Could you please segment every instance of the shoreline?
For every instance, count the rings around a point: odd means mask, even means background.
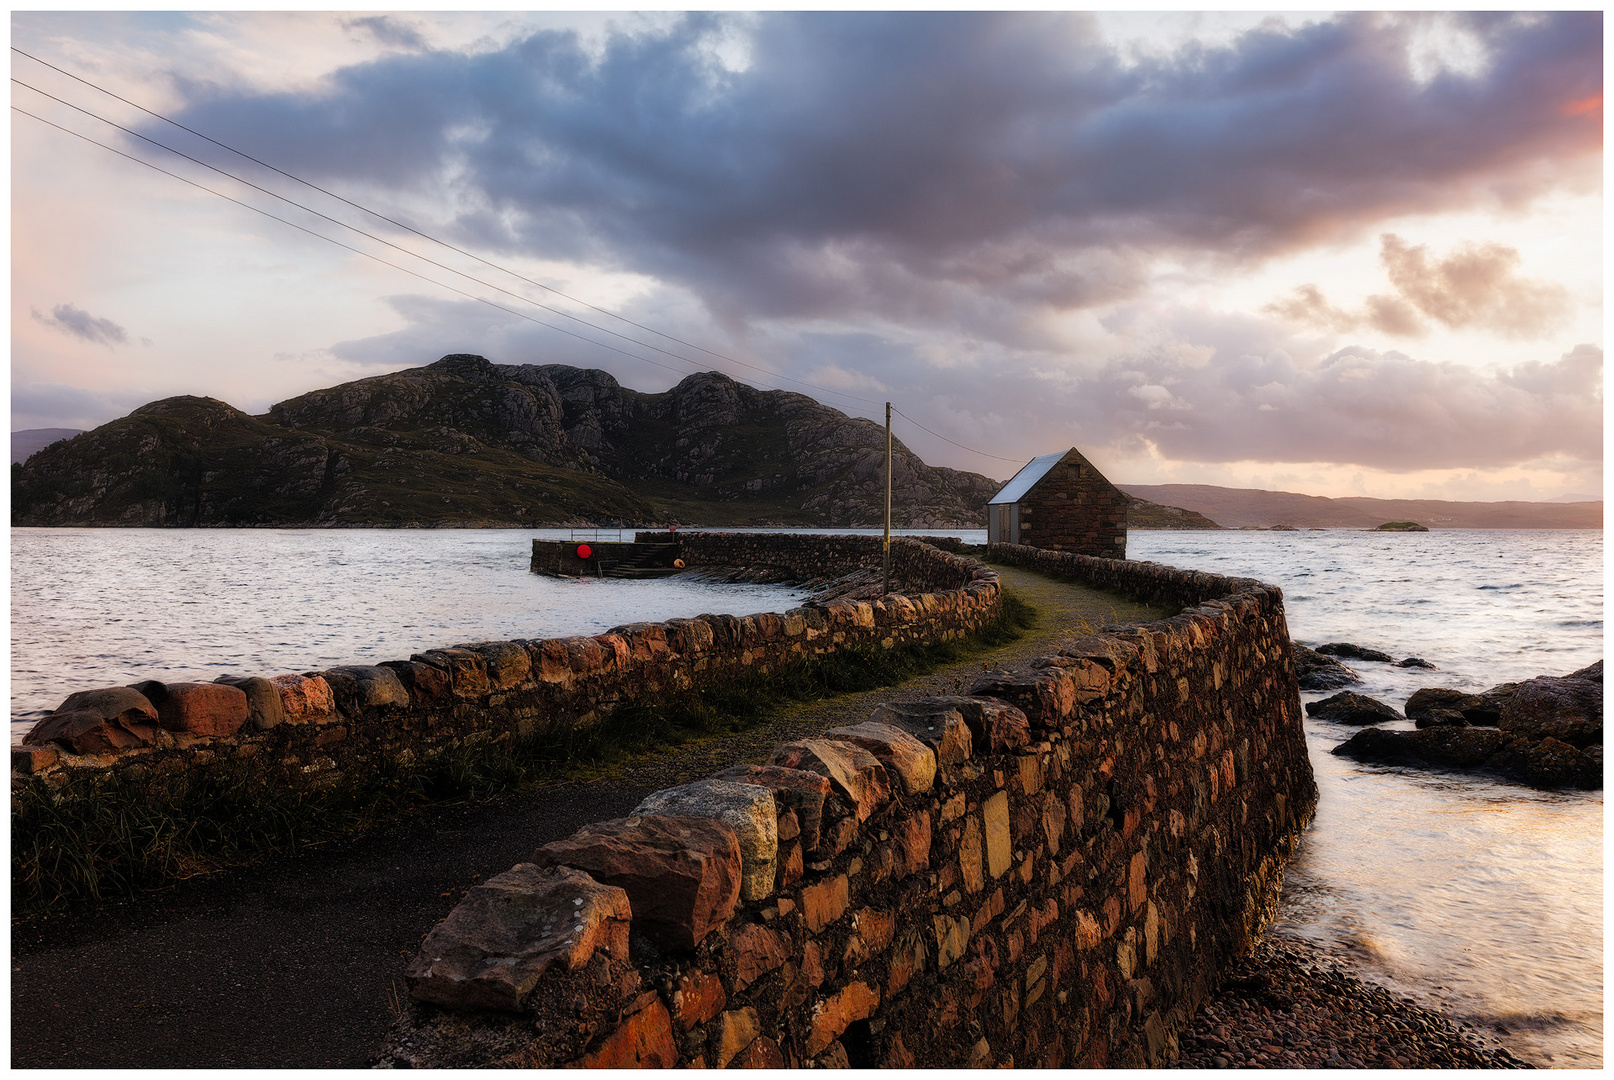
[[[1269,931],[1248,958],[1234,964],[1182,1034],[1178,1056],[1166,1067],[1218,1069],[1257,1068],[1303,1069],[1326,1068],[1481,1068],[1530,1069],[1542,1067],[1522,1059],[1479,1030],[1352,974],[1347,962],[1306,939]]]

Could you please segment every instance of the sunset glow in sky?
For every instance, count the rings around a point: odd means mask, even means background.
[[[1494,500],[1602,493],[1602,14],[1175,15],[826,13],[446,14],[13,13],[13,46],[281,169],[550,287],[729,360],[651,334],[440,247],[223,150],[14,51],[12,105],[389,262],[630,353],[590,344],[334,245],[12,112],[12,428],[96,426],[169,394],[208,394],[252,413],[311,389],[474,351],[498,363],[563,363],[604,369],[631,388],[660,392],[692,371],[718,369],[754,385],[800,391],[852,414],[881,418],[883,401],[985,458],[898,421],[897,434],[928,461],[1007,478],[1028,457],[1075,444],[1118,483],[1195,482],[1340,495]],[[473,283],[149,145],[69,106],[74,105],[488,283]],[[529,305],[512,292],[663,348],[655,352]]]

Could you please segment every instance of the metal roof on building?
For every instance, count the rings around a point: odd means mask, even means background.
[[[1065,450],[1039,456],[1033,459],[1026,465],[993,497],[988,501],[988,505],[1011,503],[1015,503],[1021,500],[1029,490],[1070,452]]]

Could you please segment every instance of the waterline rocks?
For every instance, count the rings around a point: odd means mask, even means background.
[[[1299,687],[1302,691],[1317,691],[1333,689],[1362,681],[1357,674],[1337,660],[1301,645],[1291,642],[1291,649]]]
[[[1381,651],[1348,643],[1327,643],[1317,647],[1316,652],[1322,655],[1385,663],[1394,663],[1394,657]]]
[[[1350,692],[1341,692],[1319,701],[1307,703],[1305,707],[1307,715],[1319,720],[1354,726],[1375,724],[1404,718],[1396,710],[1368,696]]]
[[[1536,787],[1596,790],[1602,788],[1602,661],[1564,677],[1543,676],[1517,684],[1506,684],[1476,697],[1446,690],[1427,694],[1419,701],[1415,719],[1421,729],[1409,733],[1367,728],[1333,750],[1336,755],[1374,763],[1482,771]],[[1466,720],[1466,707],[1485,699],[1502,701],[1497,727],[1455,726],[1453,718]]]

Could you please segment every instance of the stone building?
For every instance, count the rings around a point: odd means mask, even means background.
[[[1108,558],[1125,559],[1128,498],[1112,484],[1076,449],[1039,456],[1027,464],[988,502],[988,542],[1010,543]]]

